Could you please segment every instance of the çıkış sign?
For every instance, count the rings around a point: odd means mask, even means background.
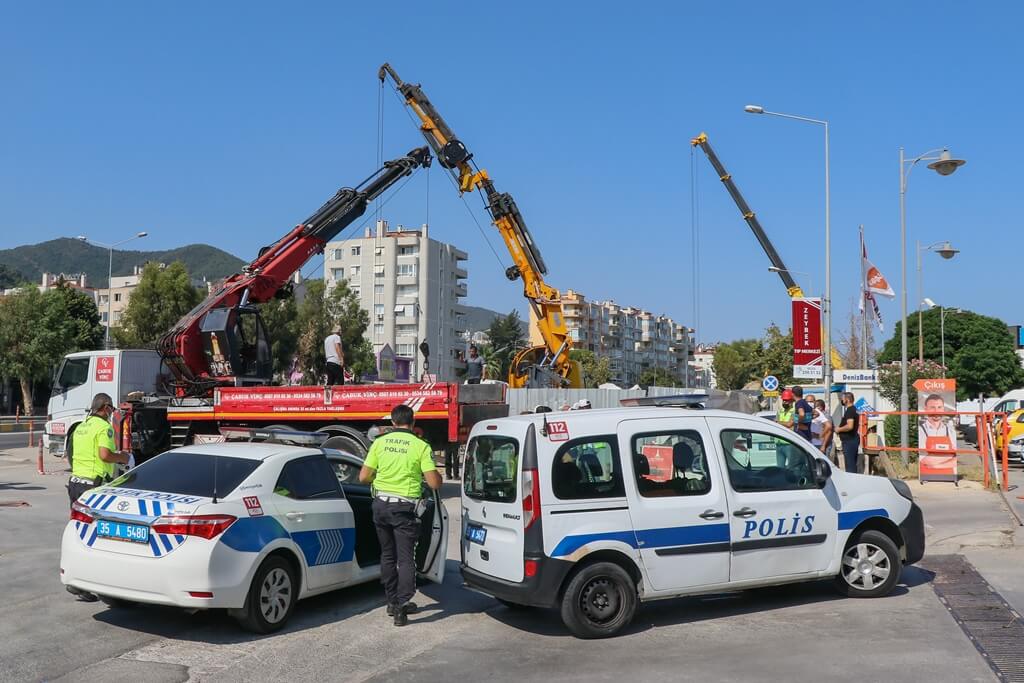
[[[803,379],[820,379],[823,375],[823,358],[821,346],[821,298],[794,298],[792,302],[793,362],[793,377]]]

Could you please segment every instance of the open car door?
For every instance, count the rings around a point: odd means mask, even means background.
[[[443,583],[447,554],[449,519],[439,491],[432,490],[424,485],[426,506],[420,517],[421,524],[420,535],[416,551],[417,575],[436,583]]]

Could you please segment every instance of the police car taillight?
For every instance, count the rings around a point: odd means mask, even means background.
[[[78,521],[87,524],[91,524],[94,520],[90,508],[76,501],[71,505],[70,518],[73,521]]]
[[[207,539],[212,539],[225,531],[237,519],[234,515],[177,515],[160,517],[152,525],[152,531],[159,534],[195,536]]]
[[[529,529],[532,524],[540,518],[541,513],[541,509],[538,473],[536,469],[528,469],[523,471],[522,479],[523,501],[523,514],[524,530]]]

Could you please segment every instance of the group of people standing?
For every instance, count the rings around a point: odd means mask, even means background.
[[[858,429],[859,417],[854,405],[855,397],[851,392],[845,392],[840,395],[843,412],[838,425],[834,424],[824,400],[804,396],[803,386],[794,386],[790,389],[785,389],[780,393],[781,404],[776,419],[779,424],[794,431],[807,440],[827,456],[849,472],[857,472],[860,441]],[[843,460],[841,464],[834,449],[835,436],[839,438]]]

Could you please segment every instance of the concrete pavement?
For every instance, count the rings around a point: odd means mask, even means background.
[[[992,681],[991,671],[936,598],[925,570],[907,568],[903,583],[892,597],[876,600],[841,599],[826,582],[643,605],[627,634],[610,641],[580,641],[568,635],[553,610],[509,610],[487,597],[462,589],[457,567],[459,515],[455,484],[446,484],[453,529],[445,584],[424,586],[417,600],[423,609],[404,630],[394,628],[384,613],[382,590],[372,583],[300,602],[287,630],[269,637],[252,637],[222,613],[185,614],[176,610],[148,607],[117,610],[76,601],[62,590],[57,577],[60,533],[67,517],[63,476],[34,474],[34,450],[0,451],[0,502],[19,498],[32,504],[27,508],[0,507],[0,569],[10,598],[0,609],[0,680],[148,681],[328,680],[605,680],[703,677],[716,680],[923,680]],[[1019,599],[1013,570],[1021,562],[1008,521],[988,492],[935,484],[912,486],[925,510],[931,552],[964,551],[995,586]]]

